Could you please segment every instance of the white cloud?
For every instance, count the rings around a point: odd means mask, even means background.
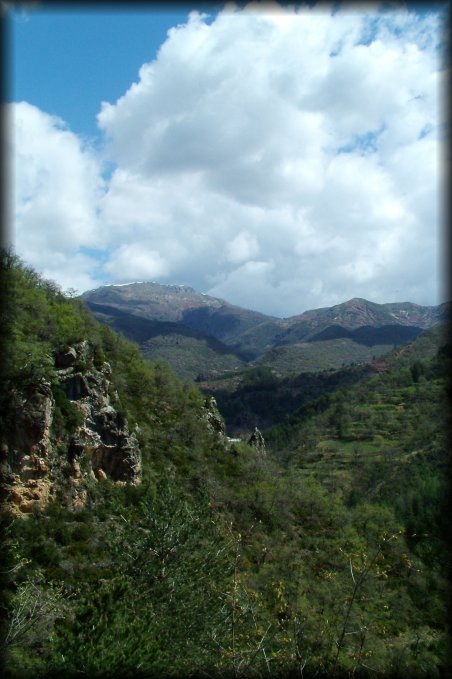
[[[153,280],[165,275],[168,271],[168,263],[161,257],[159,253],[149,248],[144,244],[140,243],[135,243],[128,245],[122,245],[112,253],[110,258],[104,269],[108,272],[114,273],[115,279],[121,281],[134,281],[138,279],[151,279]]]
[[[45,261],[45,249],[67,256],[89,247],[105,251],[95,276],[117,281],[147,279],[184,283],[239,304],[283,316],[361,296],[382,302],[402,299],[435,304],[440,211],[438,205],[441,176],[438,127],[443,118],[438,104],[441,85],[439,45],[442,39],[437,14],[417,14],[402,9],[379,14],[372,8],[332,12],[254,5],[243,9],[230,5],[208,25],[203,15],[192,13],[187,24],[172,28],[155,61],[142,65],[137,79],[116,103],[103,103],[97,120],[106,140],[105,152],[116,168],[103,188],[99,161],[60,122],[24,103],[16,106],[17,238],[19,249],[31,263]],[[84,255],[82,270],[92,261]]]
[[[77,136],[68,130],[60,119],[49,115],[29,104],[22,102],[8,107],[7,115],[14,132],[9,139],[13,161],[11,179],[13,194],[14,244],[17,252],[29,263],[35,266],[48,277],[54,276],[63,285],[73,279],[77,287],[93,283],[88,271],[93,270],[94,260],[80,252],[80,248],[102,248],[105,242],[102,225],[97,219],[96,213],[103,186],[98,164],[92,152],[81,143]]]
[[[249,260],[258,254],[259,248],[257,240],[255,236],[246,232],[241,232],[230,241],[227,246],[227,252],[226,257],[228,261],[235,263],[240,263]]]
[[[67,253],[54,249],[46,252],[42,258],[37,257],[35,265],[36,270],[46,279],[56,281],[63,291],[70,289],[74,289],[80,293],[86,290],[95,288],[103,284],[104,280],[96,275],[96,270],[98,266],[98,259],[83,252]]]

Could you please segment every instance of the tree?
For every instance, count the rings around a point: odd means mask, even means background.
[[[137,670],[164,674],[170,667],[174,672],[194,671],[214,664],[216,656],[215,636],[219,636],[225,619],[223,607],[227,580],[230,569],[229,542],[222,533],[206,501],[192,502],[168,482],[160,482],[156,492],[149,487],[142,489],[140,503],[112,517],[106,535],[109,564],[105,577],[92,583],[78,598],[75,622],[69,627],[63,625],[56,640],[54,657],[57,668],[69,670],[79,668],[86,672],[120,672]],[[63,665],[61,655],[66,659]]]

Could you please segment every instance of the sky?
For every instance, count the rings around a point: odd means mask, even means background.
[[[79,293],[102,285],[144,281],[184,285],[244,307],[282,318],[360,297],[379,303],[408,301],[430,305],[445,301],[443,261],[446,127],[445,85],[448,77],[445,55],[445,5],[362,4],[281,5],[274,3],[142,5],[47,6],[34,2],[7,11],[10,59],[7,111],[11,238],[16,253],[45,277]]]

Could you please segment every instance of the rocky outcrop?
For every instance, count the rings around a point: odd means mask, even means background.
[[[28,513],[36,506],[44,506],[53,496],[52,484],[50,478],[52,464],[51,459],[52,444],[51,439],[51,430],[54,408],[54,400],[49,382],[42,380],[32,393],[25,393],[13,388],[10,393],[9,411],[15,415],[5,422],[7,430],[2,432],[0,473],[1,477],[2,499],[6,498],[9,507],[13,512]]]
[[[224,421],[219,411],[215,397],[209,394],[205,399],[204,406],[203,419],[212,433],[218,437],[219,441],[225,445],[225,449],[229,449],[236,443],[246,443],[250,446],[256,449],[259,454],[265,455],[266,451],[265,442],[264,438],[260,430],[256,427],[253,432],[248,438],[232,438],[227,435]]]
[[[68,448],[68,460],[71,464],[83,458],[88,458],[96,478],[109,478],[114,481],[127,481],[135,483],[139,480],[141,468],[139,447],[134,434],[129,432],[127,424],[115,410],[109,406],[95,415],[97,423],[94,427],[85,424],[74,433],[70,440]]]
[[[141,455],[136,436],[129,431],[127,421],[110,402],[111,366],[105,362],[96,367],[93,362],[94,349],[86,340],[55,355],[55,379],[63,389],[69,404],[79,413],[78,424],[72,432],[57,433],[54,426],[55,412],[55,400],[50,383],[43,381],[27,394],[15,389],[11,390],[10,411],[12,415],[2,435],[0,469],[7,507],[14,512],[27,513],[55,499],[57,487],[65,486],[68,504],[73,507],[83,506],[87,498],[86,483],[108,479],[118,483],[139,483],[141,475]]]
[[[256,449],[259,454],[265,454],[265,442],[264,438],[262,434],[256,426],[254,431],[249,438],[247,442],[248,444]]]
[[[53,415],[54,401],[49,383],[43,380],[32,394],[24,394],[17,390],[12,390],[10,403],[11,409],[15,414],[15,418],[10,423],[8,435],[8,462],[11,466],[11,472],[25,474],[26,465],[29,469],[31,457],[35,460],[48,458],[49,451],[51,447],[50,440],[50,434]]]
[[[68,461],[72,464],[82,458],[88,459],[95,478],[100,479],[108,478],[114,481],[124,481],[134,483],[139,482],[141,471],[140,451],[135,435],[129,432],[126,419],[111,405],[109,391],[111,372],[111,366],[105,361],[98,369],[93,366],[93,350],[86,341],[70,348],[65,354],[56,357],[56,365],[71,365],[58,371],[61,384],[64,386],[67,397],[72,401],[83,417],[83,422],[70,438],[68,446]],[[83,371],[75,371],[80,363],[91,366]]]
[[[213,396],[210,395],[205,398],[204,407],[203,418],[207,425],[208,429],[223,441],[226,437],[225,423],[219,412],[216,400]]]
[[[77,359],[77,353],[74,347],[69,347],[66,352],[57,352],[55,356],[55,364],[58,369],[62,369],[67,368],[72,366],[76,363]]]

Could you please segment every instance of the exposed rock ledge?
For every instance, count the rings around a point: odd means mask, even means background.
[[[141,476],[141,455],[135,435],[129,432],[127,421],[111,404],[109,392],[111,368],[105,361],[98,369],[93,364],[93,348],[88,342],[84,341],[55,356],[56,376],[70,402],[79,411],[81,424],[72,433],[57,437],[53,425],[55,417],[55,401],[50,384],[42,380],[31,394],[25,394],[13,388],[11,392],[11,410],[15,415],[7,430],[2,432],[0,470],[3,490],[3,497],[9,510],[15,513],[25,514],[54,500],[56,496],[56,487],[65,488],[65,496],[69,506],[76,508],[85,505],[87,496],[86,485],[88,481],[101,481],[107,479],[119,483],[139,483]]]

